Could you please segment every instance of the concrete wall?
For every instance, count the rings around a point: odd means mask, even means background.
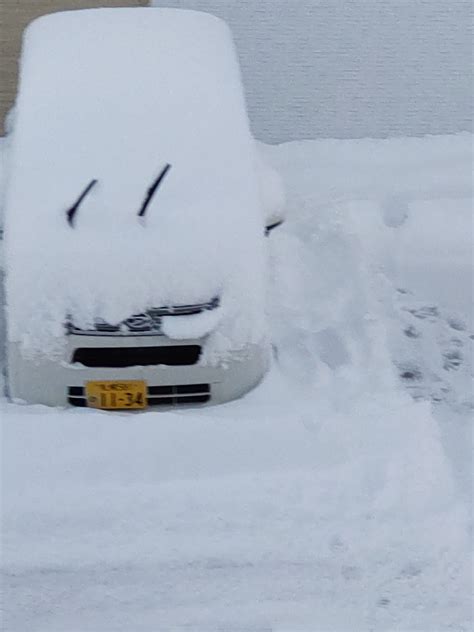
[[[15,98],[17,80],[18,60],[20,51],[22,31],[31,20],[41,15],[63,10],[79,9],[99,7],[130,6],[148,5],[147,0],[0,0],[0,120],[2,124],[2,135],[4,118]]]
[[[258,137],[270,142],[309,137],[376,137],[446,133],[472,129],[473,78],[472,55],[472,0],[152,0],[154,5],[199,9],[216,14],[230,23],[238,46],[254,131]]]

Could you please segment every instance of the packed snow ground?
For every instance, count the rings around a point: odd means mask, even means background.
[[[244,399],[216,408],[132,415],[2,404],[3,446],[2,502],[5,631],[75,632],[117,630],[189,630],[238,632],[466,631],[472,629],[471,586],[471,349],[471,136],[375,141],[311,141],[266,148],[270,160],[283,173],[288,189],[288,221],[269,239],[269,319],[274,347],[273,368],[262,384]]]

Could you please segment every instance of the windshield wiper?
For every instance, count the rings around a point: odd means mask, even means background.
[[[167,163],[153,183],[148,190],[146,196],[140,209],[138,213],[138,217],[143,217],[150,202],[153,196],[159,187],[162,181],[171,167],[171,165]]]
[[[68,223],[72,228],[74,227],[75,217],[76,214],[80,205],[84,199],[93,187],[97,182],[97,180],[93,179],[87,186],[72,207],[71,207],[66,211],[66,215]]]

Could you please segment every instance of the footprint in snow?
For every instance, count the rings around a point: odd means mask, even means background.
[[[418,303],[412,292],[398,287],[396,306],[399,318],[399,332],[394,331],[394,340],[392,346],[393,358],[400,380],[416,400],[423,399],[430,400],[435,403],[448,402],[454,406],[470,407],[474,405],[466,395],[467,385],[472,373],[469,364],[470,349],[464,350],[474,338],[474,334],[467,331],[467,326],[461,318],[445,313],[437,305]]]

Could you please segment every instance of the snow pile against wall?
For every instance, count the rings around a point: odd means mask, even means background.
[[[210,12],[226,20],[231,27],[239,51],[254,133],[259,138],[268,142],[320,137],[345,138],[448,133],[472,129],[472,0],[452,0],[445,2],[430,0],[213,0],[151,0],[154,5],[197,9]]]
[[[25,350],[48,352],[61,340],[65,316],[71,313],[79,326],[90,324],[96,316],[114,323],[150,307],[206,302],[219,295],[224,316],[219,345],[239,347],[262,336],[263,222],[256,171],[255,145],[250,133],[236,57],[227,26],[218,19],[198,13],[145,8],[85,11],[57,14],[35,21],[26,33],[11,159],[11,181],[7,195],[7,241],[9,334],[12,341],[21,341]],[[137,215],[150,186],[167,163],[172,165],[141,221]],[[98,181],[81,203],[73,228],[67,223],[66,212],[94,178]]]
[[[474,405],[472,387],[473,278],[472,273],[472,134],[454,136],[406,139],[336,141],[330,140],[295,142],[266,148],[267,159],[284,174],[289,199],[287,223],[271,237],[274,279],[270,287],[271,335],[275,346],[286,351],[278,356],[288,375],[318,392],[321,400],[343,408],[354,393],[383,390],[391,378],[381,369],[389,356],[402,381],[417,398],[456,402],[468,410]]]

